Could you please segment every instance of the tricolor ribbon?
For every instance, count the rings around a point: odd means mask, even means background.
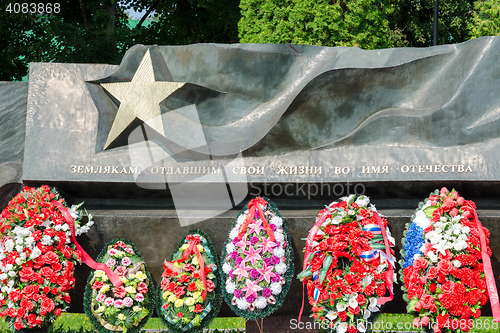
[[[82,257],[82,261],[88,266],[93,269],[97,270],[101,270],[105,272],[109,279],[115,287],[121,286],[122,282],[118,276],[107,266],[103,263],[98,263],[93,260],[84,250],[78,243],[76,240],[75,230],[75,226],[73,218],[68,210],[63,204],[55,200],[51,202],[60,209],[60,211],[70,228],[71,232],[72,239],[76,247],[80,252]]]
[[[206,275],[205,270],[204,261],[197,247],[198,244],[200,244],[200,237],[191,234],[187,235],[186,239],[189,240],[189,245],[187,249],[183,253],[183,257],[172,262],[178,263],[182,262],[188,259],[190,254],[193,253],[195,254],[198,260],[200,267],[200,274],[201,272],[200,278],[202,282],[204,289],[202,297],[204,301],[207,294],[206,278],[205,275]]]
[[[311,229],[307,237],[305,246],[305,250],[303,266],[303,270],[306,270],[309,262],[309,258],[312,252],[312,244],[320,226],[323,224],[327,217],[330,213],[330,208],[324,208],[323,212],[314,225]],[[303,296],[301,308],[298,319],[300,324],[301,317],[303,312],[305,295],[304,294],[305,283],[303,283]],[[315,302],[319,297],[319,291],[316,287],[314,294]],[[334,208],[338,207],[339,203],[336,203],[329,207]],[[318,297],[316,297],[316,290],[318,290]]]
[[[394,258],[391,256],[389,256],[380,249],[371,249],[373,250],[363,252],[360,256],[362,258],[367,262],[372,261],[378,258],[387,261],[395,268]],[[363,230],[369,232],[374,235],[382,235],[382,230],[381,226],[374,224],[368,224],[363,227]],[[391,236],[390,232],[387,232],[387,237],[389,241],[393,244],[395,244],[395,239]]]
[[[258,197],[251,200],[248,205],[249,211],[240,229],[238,236],[238,240],[242,239],[250,223],[254,219],[256,210],[258,210],[260,214],[260,217],[268,235],[271,241],[275,242],[275,237],[273,232],[270,226],[266,220],[263,212],[261,208],[268,204],[267,201],[260,197]]]
[[[496,322],[500,322],[500,306],[498,293],[495,282],[490,258],[487,253],[486,237],[484,233],[483,227],[481,223],[478,218],[476,211],[473,209],[475,219],[481,243],[481,252],[487,287],[493,316],[493,320]]]
[[[386,287],[388,288],[390,296],[386,297],[382,297],[378,299],[377,304],[384,304],[389,301],[393,300],[393,283],[394,269],[393,265],[389,264],[388,266],[388,270],[386,274],[386,280],[385,278]],[[378,213],[374,212],[375,217],[383,238],[385,247],[385,253],[388,258],[393,258],[390,251],[389,240],[381,219]]]

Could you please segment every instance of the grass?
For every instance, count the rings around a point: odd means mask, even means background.
[[[53,326],[53,333],[72,332],[85,333],[94,331],[94,327],[85,314],[75,313],[63,313],[55,322]],[[215,318],[207,328],[213,330],[230,330],[236,332],[241,332],[245,330],[245,322],[244,318],[234,317],[229,318]],[[143,329],[150,330],[166,330],[167,328],[161,322],[159,318],[150,318]],[[11,332],[8,323],[0,320],[0,333],[4,333]]]
[[[374,333],[415,332],[426,332],[422,329],[416,329],[412,327],[413,317],[407,314],[390,314],[382,313],[371,325]],[[95,331],[92,325],[85,314],[69,313],[64,313],[53,325],[52,333],[61,333],[65,332],[72,333],[87,333]],[[207,328],[213,330],[219,331],[223,330],[233,333],[245,331],[245,318],[233,317],[231,318],[215,318]],[[474,321],[474,325],[469,333],[496,333],[500,331],[499,323],[494,323],[492,317],[480,317]],[[150,318],[144,329],[147,330],[166,330],[166,328],[161,322],[159,318]],[[0,321],[0,333],[11,333],[7,323]]]

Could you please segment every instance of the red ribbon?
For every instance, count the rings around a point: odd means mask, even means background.
[[[499,298],[493,274],[490,257],[488,256],[487,251],[486,237],[484,233],[483,227],[481,223],[478,218],[475,209],[473,210],[481,243],[481,252],[487,287],[493,316],[493,320],[496,322],[500,322],[500,307]]]
[[[206,282],[204,261],[197,247],[200,242],[199,236],[195,236],[191,234],[185,238],[190,241],[187,249],[183,253],[183,257],[172,262],[180,263],[188,259],[190,254],[194,252],[198,260],[200,267],[200,272],[201,272],[200,276],[204,289],[202,293],[202,298],[204,301],[207,294],[207,289]]]
[[[378,299],[377,304],[384,304],[389,301],[393,301],[393,290],[392,292],[393,281],[394,269],[391,263],[389,261],[388,266],[389,264],[388,270],[386,273],[386,277],[385,282],[387,287],[389,291],[390,296],[386,297],[382,297]],[[388,239],[385,228],[379,215],[377,212],[373,212],[376,219],[377,223],[380,227],[384,242],[385,246],[385,251],[388,257],[391,258],[391,254]]]
[[[238,236],[238,240],[242,239],[250,223],[253,219],[255,215],[255,211],[258,210],[260,214],[260,217],[268,235],[271,241],[275,241],[274,234],[270,226],[266,220],[262,208],[263,206],[267,205],[267,201],[260,197],[258,197],[251,200],[248,205],[249,212],[245,220],[240,229]]]
[[[307,237],[305,247],[305,251],[303,265],[303,271],[307,268],[312,250],[312,244],[319,228],[323,223],[326,219],[330,211],[327,207],[324,212],[318,219],[314,225],[311,229]],[[301,309],[299,313],[299,316],[298,320],[300,324],[301,317],[303,312],[305,295],[304,294],[305,283],[303,281],[303,296]],[[333,205],[330,208],[334,208],[338,207],[339,203],[337,203]]]
[[[82,260],[87,266],[96,270],[101,270],[105,272],[109,279],[115,287],[121,286],[122,282],[118,276],[107,266],[103,263],[98,263],[93,260],[84,250],[78,243],[75,236],[75,227],[73,218],[68,210],[63,204],[58,201],[53,200],[52,203],[59,208],[61,213],[70,227],[72,239],[77,249],[81,252]]]

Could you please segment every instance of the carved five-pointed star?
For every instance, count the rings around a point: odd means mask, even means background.
[[[185,82],[156,81],[149,49],[145,54],[131,82],[105,83],[100,85],[121,102],[105,145],[104,149],[108,148],[113,141],[137,118],[146,123],[159,133],[163,135],[163,125],[159,103],[183,86]]]

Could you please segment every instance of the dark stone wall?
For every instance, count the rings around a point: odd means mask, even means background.
[[[206,232],[211,238],[217,252],[220,255],[230,227],[239,210],[232,210],[224,213],[214,218],[186,227],[180,227],[174,210],[132,210],[90,209],[95,218],[95,226],[84,236],[79,237],[81,244],[94,259],[107,242],[116,237],[126,238],[132,241],[145,259],[154,279],[156,284],[161,277],[163,260],[170,257],[181,238],[191,229],[197,228]],[[295,258],[295,275],[301,271],[305,241],[300,239],[307,237],[308,231],[313,225],[319,209],[303,209],[295,210],[287,209],[280,211],[286,222],[292,236],[292,242]],[[500,219],[500,212],[496,210],[478,210],[478,214],[484,226],[488,228],[491,232],[490,244],[493,252],[492,263],[497,285],[500,285],[498,277],[500,273],[500,234],[497,227]],[[403,232],[413,213],[413,209],[389,209],[378,211],[387,216],[391,232],[397,242],[396,249],[398,261]],[[299,280],[294,279],[282,307],[273,315],[278,316],[297,316],[302,302],[302,286]],[[82,303],[83,291],[90,269],[83,265],[77,267],[76,275],[77,279],[76,287],[72,294],[71,312],[82,312]],[[406,305],[403,299],[399,283],[394,285],[395,293],[395,299],[386,305],[383,312],[396,313],[406,313]],[[224,304],[218,316],[235,316],[229,307]],[[488,303],[483,309],[483,315],[492,315]],[[311,313],[306,299],[305,314]]]

